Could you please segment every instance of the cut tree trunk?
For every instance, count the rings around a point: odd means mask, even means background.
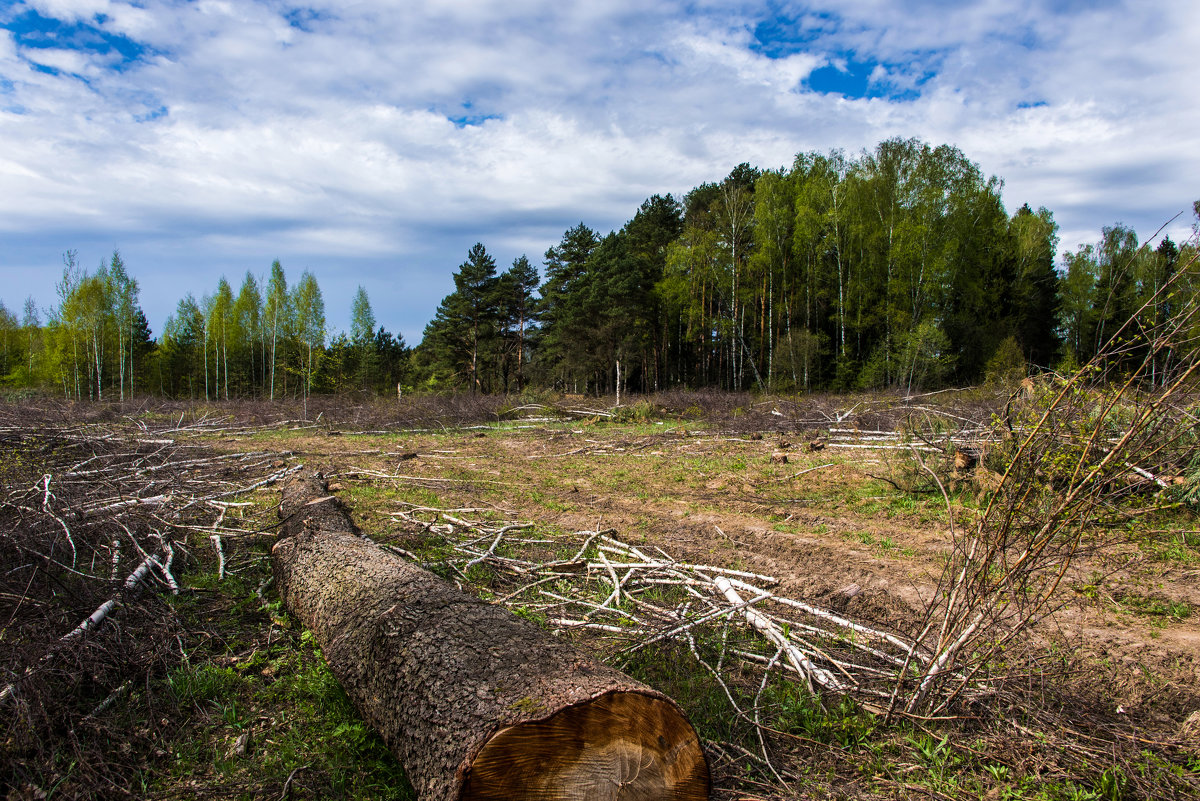
[[[284,488],[280,511],[285,536],[273,548],[274,572],[283,603],[315,634],[330,667],[357,708],[399,758],[421,799],[538,799],[703,799],[710,789],[707,765],[696,733],[673,702],[664,695],[600,663],[504,609],[481,602],[433,574],[403,560],[362,537],[337,499],[327,495],[320,475],[297,478]]]

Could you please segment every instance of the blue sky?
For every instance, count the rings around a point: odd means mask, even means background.
[[[380,323],[415,344],[472,243],[482,241],[503,268],[524,252],[536,263],[567,228],[581,221],[603,231],[621,226],[651,193],[683,193],[745,160],[762,167],[784,166],[800,151],[842,148],[852,154],[894,135],[952,144],[1005,182],[1005,204],[1050,207],[1060,225],[1063,250],[1098,238],[1100,226],[1123,220],[1145,237],[1200,196],[1199,19],[1192,0],[1136,2],[890,2],[871,0],[802,3],[515,0],[429,0],[291,3],[284,0],[0,0],[0,298],[18,314],[27,295],[50,307],[67,248],[91,269],[117,247],[142,287],[142,302],[156,335],[183,293],[210,294],[222,274],[237,288],[247,270],[261,277],[279,257],[293,282],[308,268],[321,282],[331,329],[346,329],[355,286],[366,287]],[[1178,240],[1189,232],[1190,212],[1168,229]]]

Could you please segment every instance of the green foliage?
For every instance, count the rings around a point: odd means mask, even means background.
[[[455,291],[441,300],[433,320],[426,326],[423,341],[417,350],[421,375],[432,387],[468,389],[472,394],[497,390],[495,364],[504,362],[501,332],[502,313],[516,307],[527,308],[527,304],[514,304],[505,294],[516,290],[528,276],[513,276],[502,281],[496,276],[496,263],[480,242],[469,250],[467,259],[453,275]]]
[[[647,423],[652,422],[660,417],[659,411],[650,400],[642,399],[631,405],[624,405],[614,411],[613,422],[624,423]]]
[[[230,696],[236,696],[243,682],[242,677],[231,668],[218,667],[210,663],[202,663],[195,665],[186,663],[171,672],[167,679],[171,693],[177,704],[202,707],[225,700]]]
[[[797,734],[820,743],[835,745],[848,749],[854,749],[870,739],[878,724],[874,717],[860,708],[852,699],[843,697],[825,707],[803,687],[795,682],[782,680],[770,683],[760,705],[776,709],[777,725],[781,731]]]
[[[125,397],[138,383],[137,373],[144,370],[150,349],[149,329],[138,303],[138,284],[128,274],[119,253],[115,251],[107,264],[102,262],[94,274],[82,269],[73,250],[65,253],[63,275],[56,289],[61,304],[51,312],[46,330],[35,333],[32,328],[37,322],[36,304],[26,303],[25,321],[31,327],[26,333],[29,351],[24,371],[10,378],[34,380],[60,388],[66,398],[100,400]],[[0,344],[4,345],[5,367],[9,361],[8,346],[15,322],[5,308],[0,316]]]
[[[1183,601],[1154,598],[1136,593],[1125,593],[1114,597],[1114,601],[1119,608],[1131,611],[1137,614],[1153,617],[1158,617],[1177,622],[1187,619],[1191,614],[1192,610],[1189,604]]]
[[[378,324],[363,286],[355,293],[349,333],[328,339],[320,288],[307,272],[290,290],[282,265],[275,260],[264,288],[248,273],[236,297],[223,277],[211,296],[182,300],[156,346],[138,304],[138,287],[117,252],[92,275],[68,252],[57,305],[43,326],[34,303],[20,321],[0,303],[0,375],[9,386],[53,388],[71,399],[125,397],[139,391],[204,399],[357,391],[389,394],[404,385],[432,391],[523,392],[530,383],[572,393],[652,392],[674,386],[775,390],[934,389],[949,384],[1001,381],[1058,363],[1060,371],[1090,360],[1140,307],[1145,322],[1158,326],[1183,306],[1178,293],[1195,294],[1195,279],[1179,282],[1177,293],[1159,293],[1195,257],[1195,248],[1164,239],[1156,249],[1139,248],[1137,233],[1122,224],[1105,226],[1098,241],[1055,260],[1059,229],[1050,210],[1023,205],[1010,217],[1001,202],[1001,179],[986,175],[956,147],[893,137],[853,157],[841,151],[799,153],[789,168],[762,171],[743,162],[718,182],[700,184],[682,199],[653,194],[623,227],[604,236],[580,221],[544,254],[544,282],[523,254],[502,275],[481,242],[472,247],[414,353]],[[1132,365],[1147,348],[1130,328],[1121,361]]]
[[[1015,336],[1010,336],[1003,341],[989,360],[985,369],[985,381],[990,384],[1011,385],[1026,377],[1027,369],[1027,363]]]

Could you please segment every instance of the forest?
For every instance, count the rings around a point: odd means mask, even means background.
[[[223,277],[211,295],[183,297],[156,339],[139,304],[139,288],[119,252],[90,272],[67,250],[56,306],[42,309],[29,297],[20,318],[0,303],[0,373],[9,390],[37,390],[75,399],[123,399],[138,393],[197,399],[306,397],[312,393],[421,391],[516,392],[532,387],[576,393],[647,392],[683,387],[777,392],[876,389],[934,389],[1083,364],[1195,254],[1195,240],[1179,245],[1165,237],[1153,248],[1120,222],[1101,229],[1098,240],[1056,259],[1059,232],[1051,210],[1023,205],[1010,216],[1001,199],[1002,180],[987,176],[956,147],[892,138],[852,158],[839,151],[798,154],[789,169],[761,170],[743,162],[718,182],[700,184],[680,199],[654,194],[620,230],[603,234],[580,221],[544,254],[541,272],[522,254],[502,273],[482,242],[473,245],[453,274],[454,291],[442,300],[416,348],[378,325],[365,288],[354,296],[350,332],[329,332],[318,280],[306,270],[292,286],[278,260],[264,280],[247,272],[238,291]],[[1173,295],[1156,299],[1153,317],[1170,317]],[[1194,293],[1189,277],[1179,291]],[[1192,207],[1200,227],[1200,200]]]

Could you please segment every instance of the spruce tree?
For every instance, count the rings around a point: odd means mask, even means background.
[[[1061,303],[1058,274],[1053,263],[1058,243],[1057,226],[1050,211],[1042,207],[1035,214],[1026,203],[1010,220],[1010,230],[1016,251],[1017,273],[1013,288],[1014,333],[1028,362],[1043,368],[1051,366],[1057,357],[1061,342],[1057,330],[1057,319]]]

